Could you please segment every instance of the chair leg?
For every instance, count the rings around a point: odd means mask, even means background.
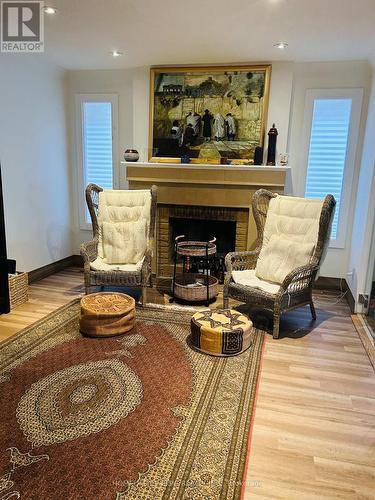
[[[274,314],[273,321],[273,337],[274,339],[278,339],[279,335],[280,319],[280,314],[279,312],[275,312]]]
[[[143,286],[142,289],[142,294],[141,303],[143,306],[146,305],[147,301],[147,286]]]
[[[87,285],[85,287],[85,293],[87,296],[90,292],[90,287],[91,286]]]
[[[316,318],[316,313],[314,304],[312,298],[310,301],[310,309],[312,317],[312,318],[315,322]]]
[[[229,307],[229,299],[227,295],[226,296],[224,291],[223,296],[223,307],[224,309],[228,309]]]

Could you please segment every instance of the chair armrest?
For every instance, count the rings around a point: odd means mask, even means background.
[[[97,258],[98,254],[98,239],[95,238],[92,240],[81,244],[80,249],[81,256],[82,256],[85,264],[93,261]]]
[[[228,272],[230,273],[235,270],[242,270],[255,269],[257,261],[260,251],[260,249],[256,249],[252,251],[236,252],[231,252],[226,255],[225,260],[225,265]]]
[[[282,294],[286,292],[290,293],[294,293],[299,291],[307,287],[312,285],[319,267],[315,265],[309,264],[310,265],[301,266],[295,269],[288,274],[284,279],[281,285],[279,294],[280,293]]]

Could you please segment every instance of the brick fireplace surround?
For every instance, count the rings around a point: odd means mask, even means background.
[[[157,230],[157,257],[158,275],[162,277],[170,277],[172,274],[171,250],[172,234],[172,229],[170,223],[170,218],[184,218],[200,220],[234,221],[236,224],[235,251],[246,250],[248,229],[249,211],[245,209],[224,207],[215,207],[171,205],[158,205]],[[218,240],[221,234],[216,234]]]

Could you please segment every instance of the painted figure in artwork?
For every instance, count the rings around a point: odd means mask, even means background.
[[[188,126],[190,123],[193,129],[193,134],[195,138],[199,136],[200,132],[201,118],[199,114],[195,112],[190,112],[187,117],[186,122]]]
[[[171,137],[175,140],[177,144],[180,144],[181,142],[182,135],[182,131],[179,125],[179,124],[178,120],[174,120],[172,125],[171,132]]]
[[[234,140],[236,133],[236,126],[234,118],[231,113],[227,113],[226,117],[227,135],[229,141],[234,141]]]
[[[193,127],[191,123],[189,123],[186,127],[183,134],[183,139],[182,143],[184,146],[188,146],[192,144],[194,140],[194,131]]]
[[[203,127],[203,131],[202,133],[205,141],[207,142],[211,140],[212,132],[212,121],[213,117],[208,109],[205,109],[204,114],[202,117]]]
[[[223,116],[219,113],[217,113],[214,118],[213,123],[213,133],[216,141],[222,140],[225,136],[225,121]]]

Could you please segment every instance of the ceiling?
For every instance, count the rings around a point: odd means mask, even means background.
[[[52,16],[45,16],[45,47],[47,57],[63,67],[70,69],[104,69],[165,64],[183,64],[226,63],[264,61],[322,61],[367,59],[375,64],[375,0],[47,0],[45,4],[57,7],[58,13]],[[273,43],[284,40],[290,45],[283,51],[274,48]],[[115,49],[125,52],[122,57],[114,58],[109,53]]]

